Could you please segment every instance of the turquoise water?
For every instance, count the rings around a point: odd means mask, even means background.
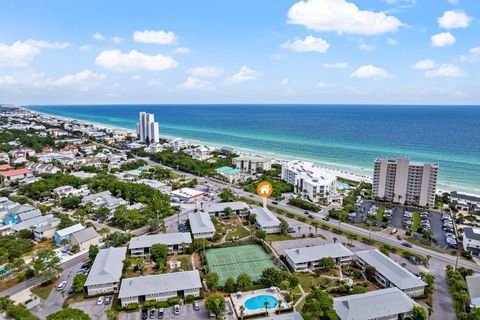
[[[337,179],[336,184],[337,188],[338,188],[346,190],[352,189],[353,188],[348,185],[348,184],[338,181]]]
[[[304,159],[350,172],[372,175],[374,158],[406,156],[416,161],[438,162],[440,166],[439,187],[443,190],[457,190],[480,194],[480,106],[423,106],[339,105],[71,105],[67,106],[28,106],[32,110],[120,127],[134,129],[140,111],[153,112],[160,125],[160,135],[180,137],[219,146],[228,145],[240,149],[246,149],[286,158]]]
[[[272,309],[276,307],[278,302],[276,298],[270,295],[260,295],[251,298],[245,301],[244,305],[247,309],[252,310],[261,309],[265,309],[265,302],[267,301],[269,304],[267,308],[268,309]]]

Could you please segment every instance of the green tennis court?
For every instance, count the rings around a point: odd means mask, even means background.
[[[223,248],[211,249],[207,250],[205,254],[209,272],[216,272],[219,276],[219,285],[223,286],[226,280],[231,277],[235,280],[240,273],[248,273],[254,281],[259,279],[263,270],[267,268],[275,266],[270,255],[268,255],[260,245],[247,245],[241,246]]]

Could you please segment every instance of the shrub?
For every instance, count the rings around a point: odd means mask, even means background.
[[[154,300],[148,300],[150,301],[146,301],[143,303],[143,307],[146,308],[151,308],[155,306],[156,306],[156,301]]]
[[[157,301],[155,305],[156,307],[157,308],[165,308],[169,307],[169,303],[166,301],[158,301],[158,303]]]
[[[124,309],[128,312],[129,311],[137,311],[138,309],[138,303],[132,303],[128,304]]]
[[[187,295],[184,300],[186,304],[187,303],[192,303],[195,299],[196,298],[192,295]]]
[[[178,304],[179,304],[180,300],[180,298],[178,297],[172,297],[167,300],[169,305],[172,306]]]

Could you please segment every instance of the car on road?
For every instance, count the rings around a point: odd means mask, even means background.
[[[277,205],[278,205],[278,202],[276,201],[272,201],[272,204]]]
[[[176,305],[173,307],[174,315],[179,315],[180,313],[180,306],[178,305]]]
[[[156,318],[156,309],[152,309],[149,311],[149,315],[150,319],[152,319]]]
[[[60,282],[57,286],[57,290],[60,291],[65,287],[67,283],[66,281],[64,281]]]
[[[193,308],[195,311],[199,311],[200,309],[199,303],[196,301],[193,303]]]
[[[403,238],[399,235],[397,235],[397,239],[399,240],[403,240]]]
[[[100,296],[97,300],[97,305],[102,305],[104,301],[104,297],[102,296]]]
[[[309,212],[308,211],[304,211],[305,216],[306,215],[309,215]]]
[[[104,304],[107,305],[109,305],[111,301],[111,296],[106,296],[104,300]]]
[[[158,319],[163,319],[165,314],[164,308],[160,308],[158,311]]]
[[[411,248],[412,246],[413,245],[407,242],[403,242],[400,244],[406,247]]]

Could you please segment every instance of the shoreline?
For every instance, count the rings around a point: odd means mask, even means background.
[[[301,158],[288,155],[277,154],[263,150],[250,149],[246,148],[211,142],[207,142],[194,139],[186,138],[179,136],[173,136],[160,133],[160,137],[168,140],[177,139],[181,139],[191,143],[217,148],[224,146],[231,147],[241,155],[259,156],[272,158],[275,163],[279,163],[283,161],[294,160],[302,160],[311,162],[325,170],[331,174],[346,179],[357,181],[365,181],[371,183],[373,179],[373,174],[372,170],[345,165],[321,162],[315,159],[311,159],[304,157]],[[100,128],[105,128],[117,130],[122,130],[126,132],[136,132],[133,129],[116,125],[110,125],[90,120],[86,120],[43,112],[30,109],[24,105],[20,106],[17,105],[16,108],[43,115],[61,120],[72,120],[80,122],[84,124],[96,126]],[[448,192],[456,191],[470,195],[479,196],[474,192],[466,187],[437,183],[437,194]]]

